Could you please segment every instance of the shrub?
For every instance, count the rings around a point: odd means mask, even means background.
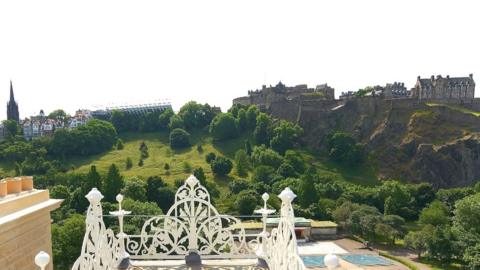
[[[205,158],[206,158],[206,162],[210,164],[210,163],[216,159],[216,154],[212,152],[211,152],[207,154]]]
[[[190,146],[190,134],[184,130],[179,128],[172,130],[170,134],[170,147],[174,149],[176,149]]]
[[[117,142],[116,146],[117,150],[122,150],[124,147],[123,141],[120,139],[118,139]]]
[[[217,140],[224,140],[235,137],[237,134],[235,119],[231,114],[227,113],[223,113],[218,115],[212,120],[210,127],[210,134],[211,132],[213,138]]]
[[[127,157],[126,160],[126,169],[128,170],[132,168],[133,167],[133,163],[131,158],[129,157]]]
[[[224,176],[230,173],[232,169],[233,165],[231,161],[227,158],[223,157],[217,157],[211,164],[211,168],[213,173],[220,176]]]

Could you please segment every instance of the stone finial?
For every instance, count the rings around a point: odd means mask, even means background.
[[[470,79],[473,79],[473,73],[470,73],[469,76]]]
[[[431,81],[433,82],[435,80],[435,76],[433,75],[431,75]]]
[[[420,80],[421,78],[421,76],[417,76],[417,80]]]
[[[446,75],[446,78],[449,79],[451,77],[448,75]]]

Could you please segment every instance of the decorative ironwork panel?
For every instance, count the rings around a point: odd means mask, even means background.
[[[216,258],[255,257],[255,251],[258,246],[259,240],[258,235],[247,235],[241,225],[241,221],[233,216],[219,214],[217,210],[211,203],[209,193],[192,174],[176,192],[174,203],[165,215],[151,218],[144,223],[140,235],[126,235],[126,251],[130,254],[132,259],[175,258],[182,258],[190,252],[195,252],[205,258]]]

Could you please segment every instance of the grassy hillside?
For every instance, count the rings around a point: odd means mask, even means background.
[[[244,141],[249,138],[246,135],[230,140],[223,142],[213,142],[212,138],[205,132],[199,132],[192,134],[192,147],[176,151],[170,148],[168,142],[168,134],[163,132],[159,133],[130,133],[122,134],[121,137],[124,142],[124,149],[120,150],[112,150],[106,153],[82,158],[76,158],[68,161],[75,167],[77,172],[87,172],[92,164],[95,164],[100,172],[106,172],[111,164],[114,163],[120,168],[122,174],[126,176],[138,176],[144,178],[154,175],[159,175],[168,182],[172,183],[177,179],[186,179],[191,173],[188,168],[194,169],[200,167],[202,167],[206,174],[208,179],[212,179],[221,187],[226,187],[230,178],[238,177],[234,169],[228,178],[215,178],[212,173],[209,165],[205,160],[205,155],[210,152],[214,152],[218,155],[225,155],[233,160],[235,151],[244,147]],[[318,171],[330,176],[341,181],[347,181],[360,184],[372,185],[377,183],[373,169],[369,168],[344,168],[330,162],[321,155],[315,155],[302,150],[303,156],[307,162],[314,165]],[[139,147],[142,140],[147,144],[149,152],[149,157],[144,161],[144,165],[140,168],[138,165],[140,154]],[[134,164],[132,168],[128,170],[124,167],[127,156],[131,158]],[[165,162],[170,166],[169,172],[164,169]],[[197,145],[202,145],[202,151],[197,151]]]

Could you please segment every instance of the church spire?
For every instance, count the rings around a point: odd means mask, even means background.
[[[10,80],[10,101],[14,101],[14,96],[13,87],[12,80]]]
[[[18,124],[19,120],[19,116],[18,105],[15,100],[14,98],[13,87],[12,81],[10,79],[10,99],[7,103],[7,119],[16,121]]]

